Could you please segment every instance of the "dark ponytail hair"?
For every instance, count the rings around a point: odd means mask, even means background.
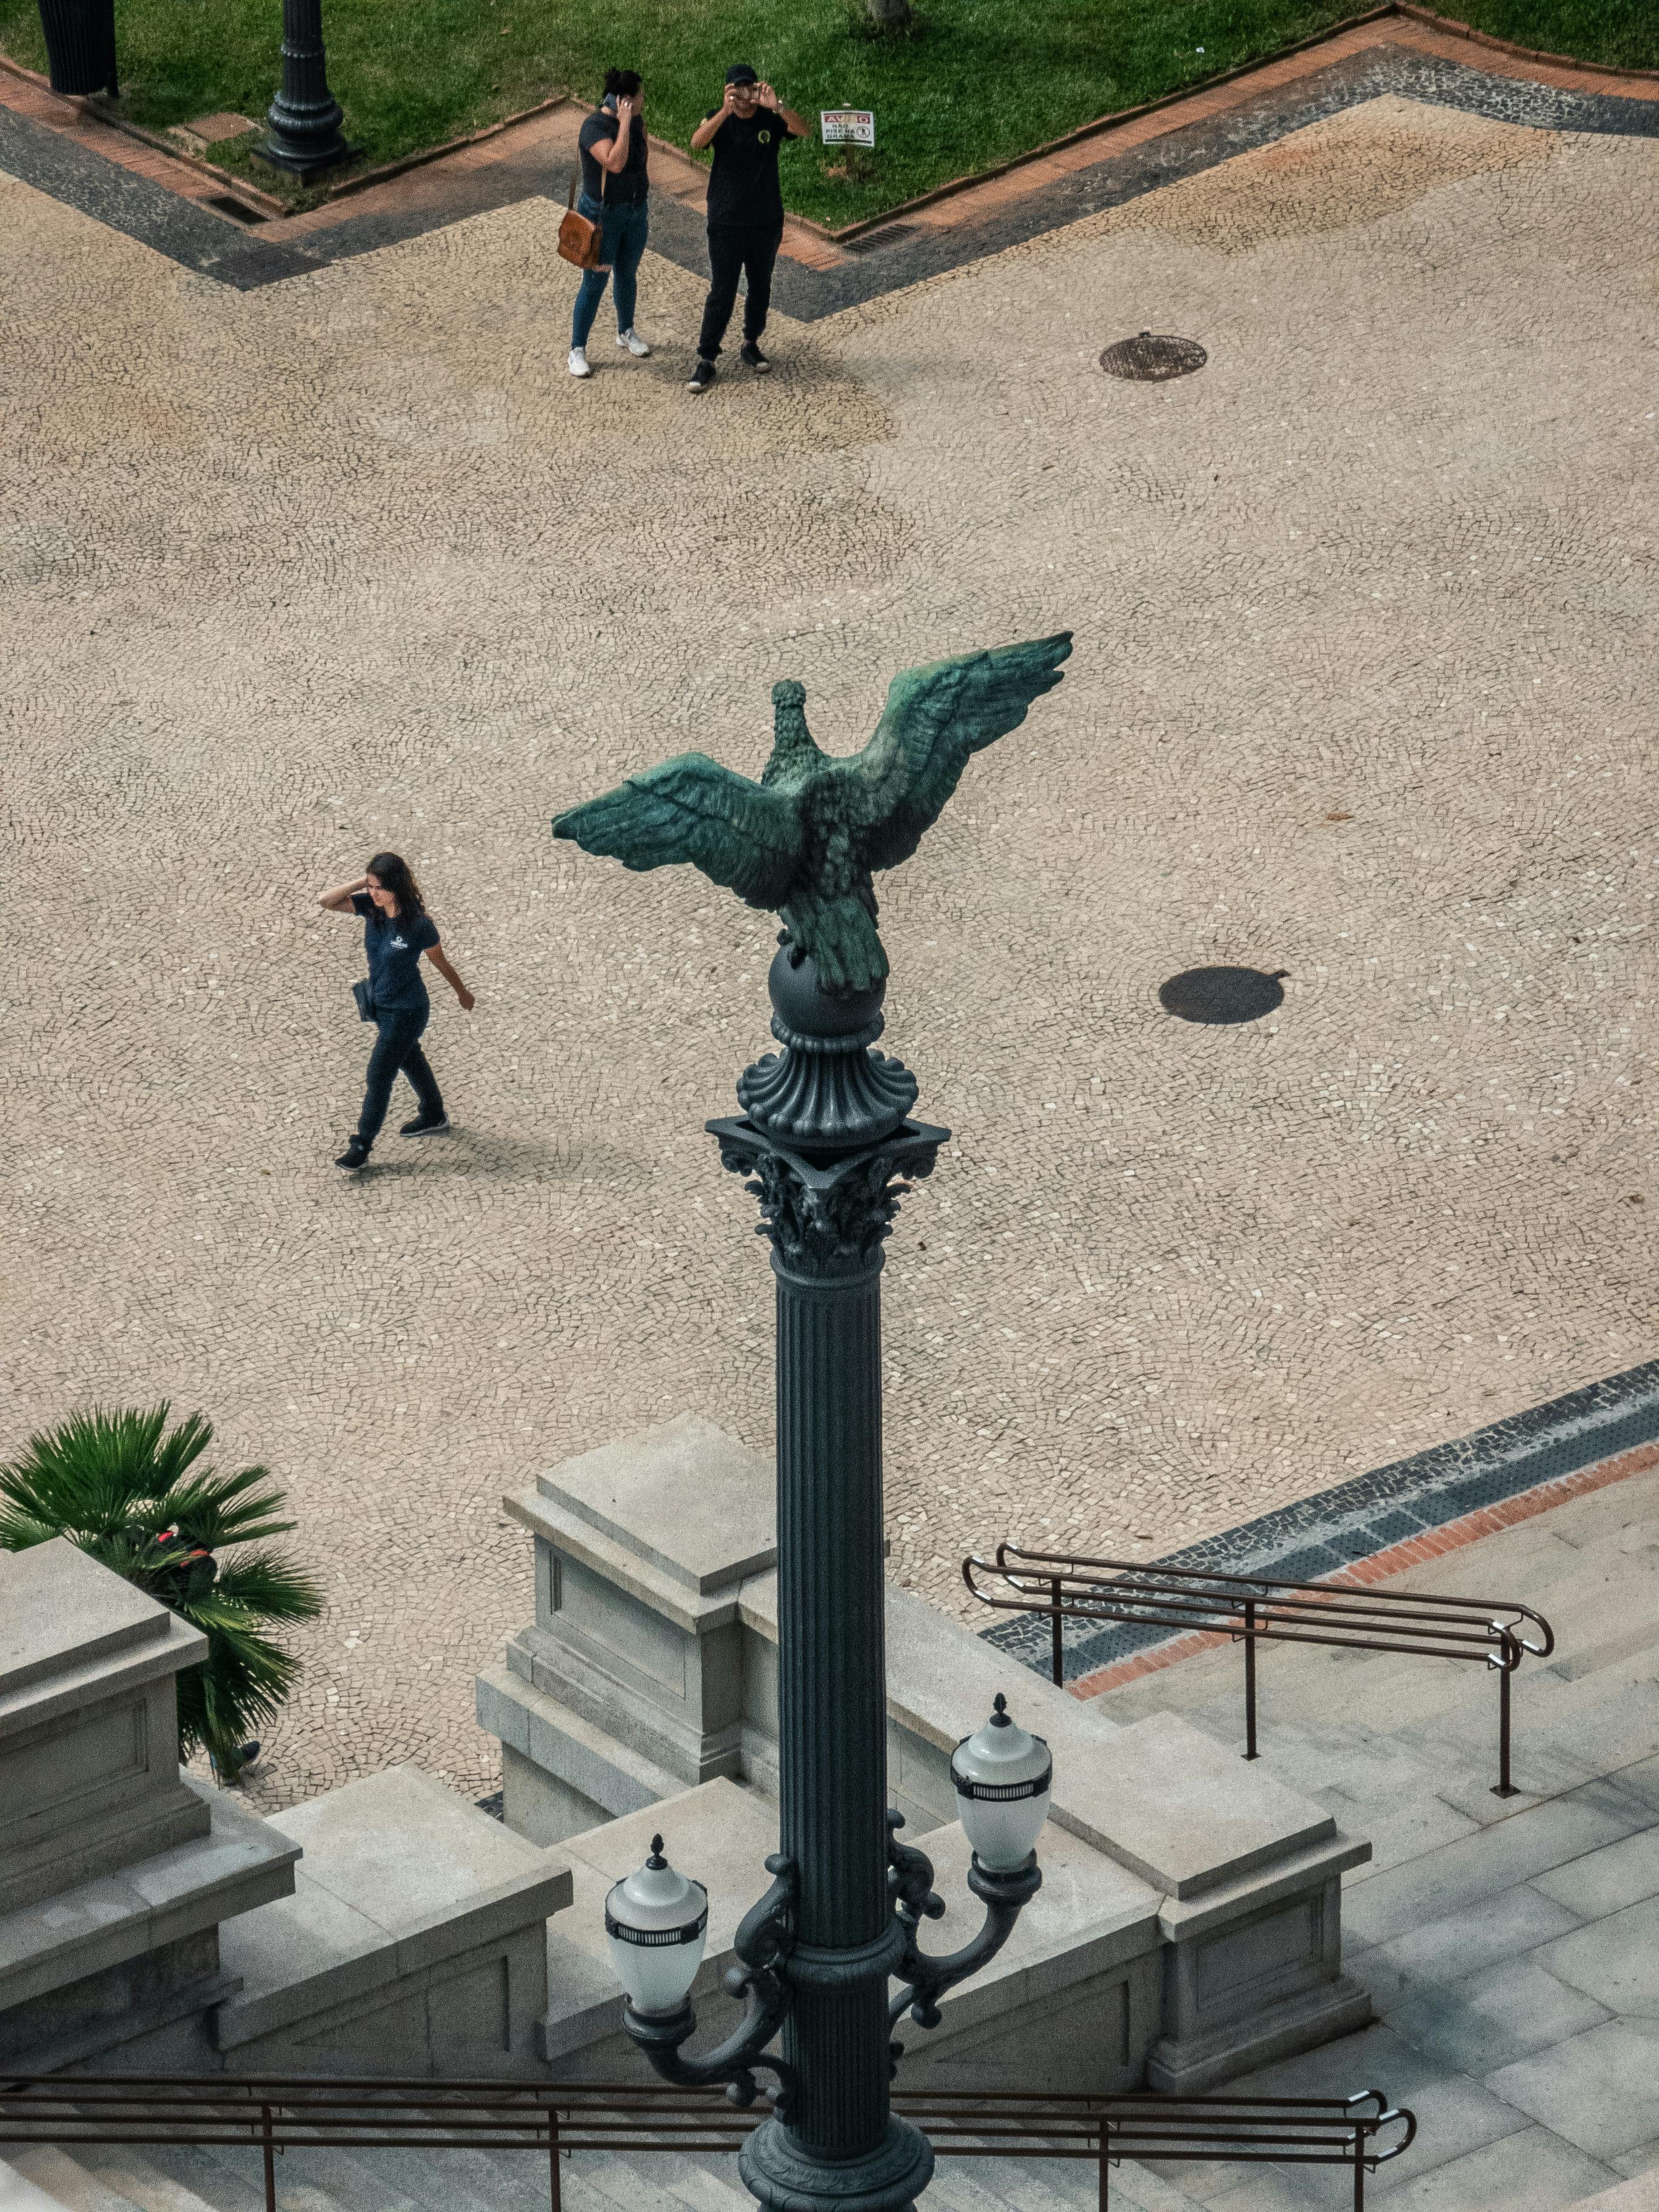
[[[374,876],[383,888],[390,891],[397,902],[397,919],[401,922],[416,921],[427,912],[422,895],[407,862],[396,853],[382,852],[374,855],[367,864],[366,873]]]
[[[607,70],[604,84],[604,96],[607,98],[613,96],[633,97],[640,92],[642,82],[639,72],[631,69],[612,69]]]

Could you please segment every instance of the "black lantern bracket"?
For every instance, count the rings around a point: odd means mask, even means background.
[[[986,1907],[980,1931],[966,1944],[945,1955],[923,1952],[919,1941],[922,1920],[943,1917],[945,1901],[932,1888],[935,1872],[926,1853],[899,1841],[896,1832],[904,1825],[903,1814],[889,1810],[889,1887],[894,1897],[896,1917],[905,1932],[905,1948],[895,1973],[906,1985],[890,2002],[890,2025],[896,2027],[907,2012],[916,2026],[931,2030],[941,2023],[938,1999],[952,1987],[972,1976],[997,1954],[1009,1939],[1022,1911],[1041,1888],[1042,1878],[1034,1850],[1022,1866],[1007,1871],[987,1869],[974,1853],[967,1877],[968,1888]],[[896,2064],[902,2046],[891,2046]]]
[[[789,2011],[792,1993],[781,1970],[793,1948],[797,1870],[789,1858],[775,1853],[764,1863],[774,1878],[770,1890],[744,1916],[732,1942],[739,1964],[723,1977],[727,1995],[745,2000],[743,2019],[726,2039],[700,2058],[685,2058],[680,2049],[696,2030],[696,2014],[689,2002],[676,2014],[641,2014],[625,2005],[622,2025],[659,2075],[678,2087],[701,2087],[726,2083],[727,2100],[741,2108],[753,2103],[758,2093],[753,2070],[757,2066],[777,2075],[776,2111],[787,2114],[795,2085],[793,2070],[786,2061],[765,2052]]]

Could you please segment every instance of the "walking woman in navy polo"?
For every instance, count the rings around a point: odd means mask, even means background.
[[[369,981],[354,988],[377,1030],[357,1130],[335,1164],[351,1171],[363,1167],[383,1124],[396,1077],[401,1069],[416,1090],[420,1112],[398,1132],[406,1138],[433,1133],[449,1127],[442,1097],[419,1042],[429,1018],[430,1002],[419,963],[422,951],[453,988],[463,1010],[471,1012],[476,1000],[442,951],[439,934],[408,864],[394,853],[375,854],[362,877],[321,894],[319,903],[326,911],[363,917]]]

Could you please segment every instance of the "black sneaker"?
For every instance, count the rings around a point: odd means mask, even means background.
[[[446,1112],[431,1120],[420,1115],[400,1126],[399,1134],[406,1138],[434,1133],[448,1128],[451,1125]]]
[[[715,380],[717,373],[715,362],[699,358],[686,387],[695,393],[704,392]]]
[[[744,344],[740,350],[739,359],[756,374],[769,374],[771,365],[757,343],[750,342]]]
[[[343,1170],[359,1170],[367,1164],[369,1157],[369,1148],[364,1146],[355,1135],[349,1141],[345,1152],[336,1158],[335,1164]]]

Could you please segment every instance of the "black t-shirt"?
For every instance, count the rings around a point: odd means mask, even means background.
[[[646,198],[647,191],[647,138],[641,118],[635,116],[630,126],[628,152],[623,169],[617,173],[606,173],[592,154],[592,146],[614,140],[620,125],[614,111],[602,106],[583,122],[579,135],[583,191],[592,199],[619,204],[635,204]]]
[[[778,155],[793,134],[777,111],[760,106],[748,118],[729,114],[712,142],[714,159],[707,197],[707,219],[710,225],[754,228],[781,227],[785,217],[778,173]]]
[[[421,953],[441,944],[440,934],[429,915],[423,914],[411,925],[406,925],[401,916],[383,916],[367,891],[353,894],[353,909],[366,919],[365,945],[375,1012],[417,1011],[429,1006],[429,999],[419,964]]]

